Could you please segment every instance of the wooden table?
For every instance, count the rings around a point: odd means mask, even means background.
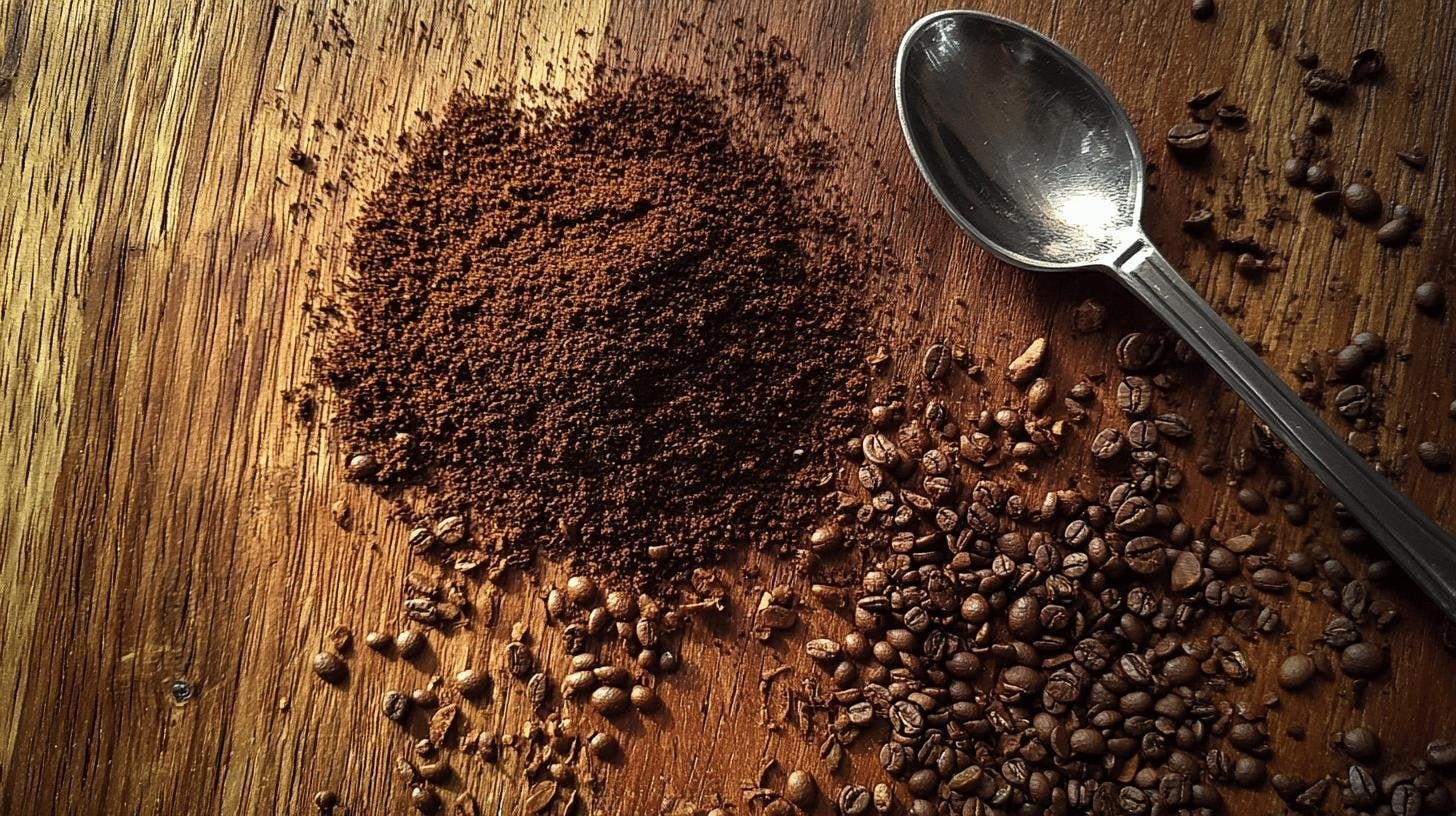
[[[409,741],[376,713],[381,690],[421,684],[420,669],[361,652],[345,689],[321,685],[306,664],[334,625],[393,626],[408,558],[402,532],[372,495],[342,483],[325,427],[295,423],[281,392],[305,382],[319,341],[302,306],[339,280],[349,218],[391,165],[395,139],[460,86],[482,88],[496,81],[575,82],[553,60],[591,61],[615,35],[644,64],[723,73],[697,56],[704,41],[781,36],[815,73],[811,97],[851,150],[849,205],[879,210],[915,270],[893,300],[887,334],[906,360],[932,338],[953,338],[996,366],[1038,334],[1050,336],[1057,379],[1108,369],[1117,332],[1151,320],[1126,297],[1088,276],[1034,278],[990,261],[936,210],[903,151],[889,93],[889,63],[900,33],[933,2],[484,2],[213,2],[8,0],[5,67],[16,68],[0,106],[0,179],[14,217],[0,218],[4,260],[0,355],[0,594],[0,713],[0,813],[311,813],[314,791],[335,787],[355,814],[405,813],[408,804],[390,769]],[[1354,330],[1382,331],[1395,353],[1373,372],[1386,401],[1378,458],[1448,528],[1456,525],[1456,476],[1426,473],[1410,456],[1418,439],[1456,440],[1446,407],[1456,395],[1456,330],[1411,308],[1415,282],[1434,277],[1452,285],[1456,22],[1440,3],[1415,0],[1224,1],[1214,22],[1195,23],[1182,0],[1101,3],[996,1],[984,5],[1050,33],[1100,71],[1130,111],[1156,170],[1145,221],[1151,234],[1194,283],[1287,376],[1302,355],[1340,345]],[[663,686],[667,712],[627,729],[627,762],[590,771],[603,783],[591,813],[636,814],[736,802],[767,760],[814,771],[826,792],[838,787],[799,732],[762,728],[759,673],[786,660],[795,669],[772,694],[807,677],[800,632],[765,647],[748,639],[741,602],[730,623],[696,629],[684,647],[686,668]],[[1456,661],[1437,644],[1434,608],[1397,583],[1404,624],[1390,637],[1394,671],[1355,712],[1347,680],[1321,682],[1318,693],[1287,695],[1273,726],[1305,725],[1309,739],[1286,746],[1273,768],[1319,774],[1335,763],[1324,743],[1331,730],[1360,721],[1375,725],[1398,756],[1456,730]],[[1290,139],[1316,105],[1300,92],[1294,53],[1306,43],[1339,69],[1362,46],[1386,49],[1390,76],[1333,112],[1332,163],[1341,179],[1368,171],[1388,202],[1405,202],[1429,216],[1422,246],[1382,253],[1366,228],[1335,241],[1331,224],[1278,178]],[[1213,161],[1197,172],[1170,163],[1161,135],[1185,116],[1184,99],[1209,84],[1249,111],[1248,129],[1218,133]],[[434,642],[426,667],[498,662],[509,621],[524,620],[557,653],[535,589],[518,578],[500,599],[495,625]],[[1284,268],[1256,283],[1234,274],[1232,257],[1181,233],[1180,222],[1195,206],[1213,209],[1220,234],[1254,234],[1279,253]],[[1208,427],[1196,449],[1229,453],[1246,439],[1250,415],[1208,380],[1185,390],[1184,412]],[[496,770],[466,758],[449,790],[470,789],[490,813],[518,813],[525,784],[509,757]],[[1261,675],[1244,699],[1271,690],[1277,655],[1309,646],[1330,611],[1298,598],[1287,606],[1288,633],[1255,649]],[[1184,515],[1214,514],[1230,529],[1254,523],[1234,505],[1225,475],[1188,485]],[[1069,329],[1071,306],[1093,293],[1115,314],[1107,333],[1080,339]],[[470,716],[476,726],[519,732],[524,718],[518,689]],[[1270,518],[1285,549],[1311,539],[1333,546],[1334,528],[1324,512],[1300,532]],[[1419,143],[1432,157],[1423,174],[1400,165],[1394,153]],[[341,532],[328,510],[341,497],[353,507],[353,529]],[[294,146],[320,158],[313,177],[288,163]],[[859,753],[850,774],[875,782],[874,757]],[[1268,794],[1246,802],[1251,813],[1278,811]],[[1282,50],[1267,42],[1270,27],[1283,30]],[[768,563],[763,584],[786,573]]]

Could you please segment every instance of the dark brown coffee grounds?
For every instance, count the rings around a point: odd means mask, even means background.
[[[372,198],[356,226],[343,327],[318,364],[336,396],[335,426],[346,456],[369,455],[375,461],[349,472],[388,491],[418,487],[432,515],[467,514],[474,546],[507,563],[526,563],[537,552],[646,588],[744,547],[780,548],[808,533],[833,445],[857,424],[862,397],[863,318],[855,297],[874,263],[841,217],[813,202],[814,181],[741,136],[726,108],[700,87],[665,76],[646,76],[555,110],[518,106],[506,95],[457,95],[435,124],[411,141],[405,166]]]

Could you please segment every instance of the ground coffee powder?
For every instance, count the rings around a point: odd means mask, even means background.
[[[406,163],[371,200],[356,226],[344,311],[347,321],[317,363],[337,398],[335,427],[347,457],[364,455],[349,472],[386,490],[416,486],[433,515],[467,514],[475,547],[512,564],[540,551],[644,589],[742,547],[780,548],[807,532],[819,493],[811,480],[828,470],[831,443],[849,434],[865,401],[860,374],[863,317],[855,299],[873,264],[842,218],[813,198],[814,180],[744,136],[723,105],[701,87],[666,76],[645,76],[562,107],[524,107],[507,95],[457,95],[437,123],[412,139]]]

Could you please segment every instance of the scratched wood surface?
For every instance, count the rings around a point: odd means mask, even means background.
[[[0,249],[4,249],[0,311],[0,700],[0,813],[308,813],[315,790],[336,788],[353,814],[405,813],[409,805],[390,768],[410,740],[376,713],[383,689],[416,687],[434,666],[498,665],[509,621],[526,621],[548,659],[561,654],[532,585],[517,578],[499,598],[496,624],[437,639],[419,667],[359,652],[346,688],[323,687],[306,666],[334,624],[393,628],[408,557],[401,531],[373,496],[342,484],[325,427],[295,423],[279,392],[303,384],[318,341],[301,306],[338,282],[349,218],[390,166],[395,140],[458,87],[522,80],[581,89],[562,59],[588,64],[617,36],[628,61],[721,78],[731,66],[703,55],[703,43],[780,36],[805,62],[801,87],[848,146],[848,204],[875,212],[915,270],[879,309],[901,360],[935,337],[965,342],[979,358],[1003,363],[1034,335],[1049,335],[1059,381],[1107,369],[1118,330],[1149,326],[1149,317],[1106,283],[1085,277],[1033,278],[989,261],[938,213],[901,150],[887,83],[897,37],[931,3],[571,0],[500,2],[285,0],[274,2],[5,0],[0,78]],[[1099,3],[996,0],[984,6],[1050,32],[1102,73],[1130,112],[1154,165],[1146,226],[1188,278],[1287,376],[1301,355],[1338,346],[1355,330],[1380,330],[1397,353],[1373,372],[1386,398],[1378,458],[1424,509],[1456,528],[1456,476],[1427,473],[1410,458],[1418,439],[1456,440],[1446,406],[1456,395],[1456,330],[1412,311],[1411,289],[1426,277],[1452,283],[1456,22],[1438,0],[1224,0],[1215,22],[1194,23],[1181,0]],[[794,668],[768,700],[812,673],[798,653],[804,630],[765,646],[747,638],[742,595],[730,621],[694,628],[682,648],[687,668],[663,685],[665,713],[626,726],[626,762],[589,768],[591,813],[638,814],[735,802],[768,759],[814,771],[826,792],[838,787],[798,729],[766,730],[759,674],[786,661]],[[1316,775],[1331,765],[1327,734],[1357,721],[1376,726],[1398,756],[1456,730],[1456,661],[1438,646],[1434,608],[1397,583],[1404,623],[1390,638],[1394,670],[1356,711],[1347,681],[1322,681],[1316,694],[1286,695],[1274,728],[1304,724],[1310,738],[1285,745],[1274,768]],[[1315,106],[1299,92],[1293,53],[1304,42],[1339,67],[1365,45],[1387,50],[1390,76],[1334,112],[1333,163],[1342,179],[1368,172],[1388,200],[1428,214],[1423,246],[1383,253],[1363,227],[1336,241],[1330,223],[1276,179],[1290,136]],[[1219,133],[1212,162],[1195,172],[1171,164],[1160,139],[1192,92],[1212,84],[1251,113],[1246,131]],[[1254,234],[1279,253],[1285,268],[1254,284],[1234,274],[1230,257],[1182,234],[1179,221],[1196,206],[1214,209],[1222,234]],[[1247,437],[1249,415],[1206,377],[1183,389],[1182,410],[1206,427],[1195,448],[1227,455]],[[470,790],[490,813],[519,813],[525,784],[509,755],[497,769],[464,758],[447,792]],[[1306,648],[1330,614],[1317,603],[1293,599],[1282,643],[1255,647],[1262,671],[1247,700],[1272,688],[1272,663],[1288,646]],[[1250,526],[1223,477],[1192,479],[1183,502],[1185,517],[1217,516],[1227,529]],[[520,689],[505,683],[489,706],[467,712],[474,726],[517,732],[526,718]],[[1106,333],[1080,338],[1069,329],[1070,306],[1093,293],[1115,313]],[[1275,522],[1280,547],[1334,539],[1327,512],[1299,532]],[[1431,154],[1431,169],[1415,174],[1394,153],[1419,144]],[[328,510],[341,497],[353,506],[353,529],[340,531]],[[288,163],[294,146],[319,158],[314,176]],[[846,773],[874,782],[874,760],[860,752]],[[1268,794],[1239,800],[1253,812],[1278,812]],[[767,585],[787,572],[767,562],[758,582]],[[1271,25],[1285,32],[1282,50],[1266,42]],[[844,623],[822,617],[811,628],[839,632]]]

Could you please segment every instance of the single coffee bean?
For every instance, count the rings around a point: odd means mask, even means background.
[[[483,671],[472,668],[466,668],[456,673],[453,679],[454,686],[462,695],[468,698],[478,697],[488,690],[490,683],[489,675]]]
[[[385,634],[377,631],[370,631],[365,636],[364,641],[367,647],[375,651],[382,652],[388,649],[393,642],[392,638]]]
[[[1252,514],[1259,515],[1267,511],[1268,506],[1267,501],[1261,492],[1251,487],[1244,487],[1237,492],[1236,498],[1241,507],[1246,511]]]
[[[1285,161],[1282,167],[1283,175],[1287,183],[1293,186],[1304,186],[1307,182],[1307,175],[1309,168],[1309,163],[1304,159],[1296,157]]]
[[[348,677],[348,668],[344,661],[336,654],[321,651],[315,654],[311,660],[312,670],[325,682],[331,684],[340,684]]]
[[[329,789],[317,791],[314,797],[314,805],[322,812],[328,813],[340,804],[340,798],[336,791]]]
[[[1308,165],[1305,175],[1305,185],[1317,192],[1327,191],[1333,187],[1335,183],[1334,177],[1327,164],[1320,162]]]
[[[1175,125],[1167,132],[1166,141],[1174,157],[1185,160],[1196,160],[1206,155],[1211,144],[1211,131],[1207,124],[1199,122],[1189,122]]]
[[[1409,217],[1395,217],[1386,222],[1377,230],[1376,237],[1377,241],[1380,245],[1392,248],[1403,247],[1409,243],[1417,227],[1417,223]]]
[[[360,481],[368,479],[377,473],[380,467],[378,460],[373,455],[366,453],[357,453],[346,458],[345,463],[346,475],[351,479]]]
[[[1445,288],[1437,281],[1424,281],[1417,286],[1414,293],[1414,304],[1419,311],[1431,315],[1438,315],[1443,311],[1445,304]]]
[[[1383,336],[1373,332],[1366,331],[1355,334],[1351,339],[1351,344],[1361,349],[1368,360],[1375,361],[1384,357],[1387,347]]]
[[[428,814],[438,813],[442,805],[441,797],[432,785],[418,785],[411,788],[410,793],[410,800],[413,807],[421,813]]]
[[[1267,765],[1262,759],[1252,756],[1241,756],[1234,765],[1232,774],[1235,782],[1239,785],[1246,788],[1252,788],[1263,784],[1267,777]]]
[[[629,693],[631,704],[640,711],[649,712],[657,710],[660,706],[660,700],[654,689],[641,685],[633,685]]]
[[[1342,670],[1351,677],[1366,678],[1380,674],[1385,668],[1386,660],[1383,650],[1375,644],[1361,641],[1347,646],[1341,652],[1340,665]]]
[[[1355,344],[1349,344],[1339,350],[1334,357],[1333,364],[1334,371],[1339,377],[1349,378],[1359,374],[1369,362],[1369,358],[1365,351]]]
[[[922,359],[922,374],[925,379],[933,381],[942,379],[949,373],[952,363],[952,356],[950,348],[944,344],[936,343],[927,349]]]
[[[613,735],[601,732],[595,732],[588,738],[588,747],[597,758],[604,760],[614,759],[619,752],[619,740]]]
[[[848,785],[841,789],[836,800],[837,807],[842,816],[863,816],[868,813],[871,805],[871,797],[869,791],[860,785]]]
[[[1456,767],[1456,741],[1445,739],[1439,739],[1430,742],[1426,747],[1424,756],[1427,763],[1435,768],[1446,771]]]
[[[580,575],[575,575],[568,578],[566,585],[566,595],[570,601],[578,606],[585,607],[595,598],[598,590],[595,581],[589,577]]]
[[[818,788],[813,776],[803,770],[795,770],[788,775],[784,788],[784,798],[789,802],[801,810],[806,811],[810,810],[818,799]]]
[[[614,686],[602,686],[597,688],[591,693],[590,700],[591,706],[600,713],[606,716],[614,716],[623,713],[628,707],[631,701],[628,693],[621,688]]]
[[[1435,441],[1428,440],[1419,443],[1416,447],[1417,456],[1421,463],[1429,470],[1440,472],[1448,471],[1452,468],[1453,456],[1449,448]]]
[[[1191,7],[1191,14],[1194,20],[1201,21],[1207,21],[1213,18],[1216,13],[1216,7],[1215,0],[1192,0]]]
[[[1313,679],[1316,670],[1314,662],[1307,654],[1295,654],[1286,657],[1280,666],[1277,679],[1280,686],[1286,689],[1294,690],[1304,687]]]
[[[395,648],[400,657],[408,660],[420,654],[426,645],[426,639],[421,633],[413,629],[407,629],[399,632],[395,637]]]
[[[1364,762],[1375,760],[1380,756],[1382,747],[1379,737],[1370,728],[1360,726],[1345,731],[1340,737],[1340,748],[1353,759]]]
[[[1371,221],[1379,216],[1383,208],[1381,198],[1375,190],[1366,184],[1356,182],[1346,186],[1343,193],[1343,201],[1346,211],[1355,219],[1361,221]]]

